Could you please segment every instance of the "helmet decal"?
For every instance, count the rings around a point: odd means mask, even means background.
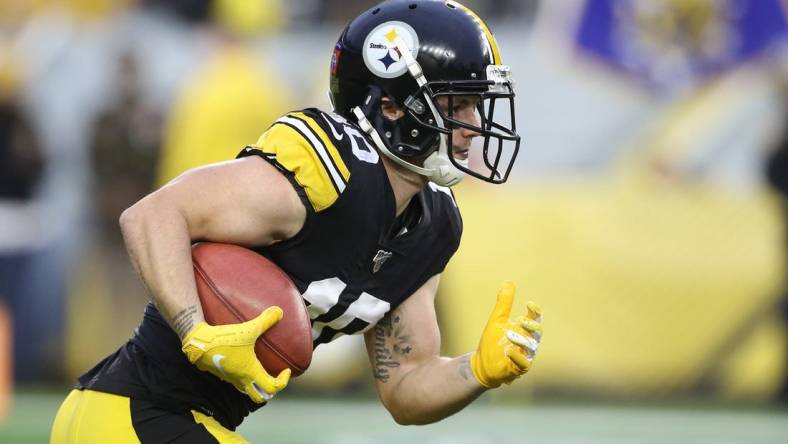
[[[395,41],[400,36],[406,44],[414,58],[417,57],[419,45],[418,36],[413,28],[406,23],[399,21],[389,21],[379,25],[368,34],[365,40],[363,50],[363,57],[366,67],[375,75],[384,78],[395,78],[407,72],[407,66],[399,51]]]

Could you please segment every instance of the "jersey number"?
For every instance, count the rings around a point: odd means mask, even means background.
[[[313,322],[313,340],[319,337],[324,328],[328,327],[339,332],[357,319],[363,321],[365,325],[360,331],[366,330],[377,323],[390,310],[390,304],[365,292],[353,294],[346,292],[347,285],[341,279],[335,277],[312,282],[302,296],[305,300],[309,302],[308,311],[310,318]],[[327,313],[338,304],[344,293],[348,293],[344,300],[351,301],[345,311],[332,319],[324,322],[314,320]],[[341,335],[337,334],[332,339]],[[356,331],[347,333],[358,333]]]

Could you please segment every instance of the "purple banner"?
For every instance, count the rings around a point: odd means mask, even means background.
[[[583,52],[592,55],[606,64],[653,88],[661,90],[673,90],[737,65],[767,50],[778,41],[785,40],[788,35],[785,12],[778,0],[587,0],[576,37],[577,43]]]

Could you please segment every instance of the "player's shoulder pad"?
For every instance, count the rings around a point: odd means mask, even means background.
[[[350,171],[340,153],[338,137],[325,129],[325,125],[319,120],[324,119],[323,113],[315,109],[307,109],[299,111],[291,112],[279,118],[258,140],[254,147],[266,154],[269,161],[274,161],[292,174],[296,182],[303,188],[308,199],[316,212],[329,208],[339,197],[345,189],[350,178]]]

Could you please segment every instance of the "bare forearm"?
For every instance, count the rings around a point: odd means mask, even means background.
[[[413,313],[418,311],[400,307],[395,314],[385,316],[367,336],[367,346],[377,387],[382,400],[394,419],[401,424],[426,424],[441,420],[459,411],[479,396],[484,390],[471,373],[469,355],[453,358],[439,357],[439,340],[437,332],[427,333],[414,328]]]
[[[306,209],[288,179],[267,162],[255,156],[248,158],[214,164],[190,170],[140,201],[123,213],[120,222],[124,238],[131,260],[159,309],[181,339],[204,318],[197,292],[191,255],[191,244],[194,238],[239,245],[269,245],[276,241],[290,238],[300,231],[306,217]]]
[[[439,421],[461,410],[477,398],[484,392],[484,388],[479,384],[471,373],[470,364],[470,353],[456,358],[438,357],[406,372],[398,382],[396,389],[387,406],[399,423],[406,424],[426,424]]]
[[[182,338],[199,322],[204,320],[202,311],[197,295],[191,260],[191,241],[185,219],[174,209],[159,204],[153,199],[142,201],[124,212],[120,221],[124,239],[131,261],[156,304],[175,332]]]

